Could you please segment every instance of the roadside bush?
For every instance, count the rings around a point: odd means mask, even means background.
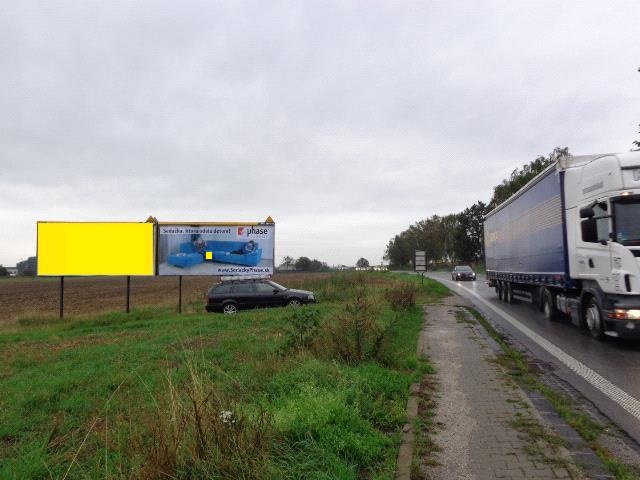
[[[295,349],[308,348],[316,338],[319,332],[320,320],[320,313],[318,309],[310,306],[305,306],[293,310],[287,319],[287,326],[285,333],[287,339],[285,345],[286,348],[291,348]]]
[[[362,281],[355,286],[353,298],[345,303],[344,310],[337,315],[334,321],[327,325],[327,333],[332,355],[350,364],[358,364],[365,360],[375,357],[384,339],[384,329],[377,324],[377,317],[381,311],[380,307],[369,294],[366,283]]]
[[[418,292],[418,288],[415,284],[403,281],[399,281],[385,291],[385,297],[393,311],[407,311],[414,307],[416,303],[416,297]]]

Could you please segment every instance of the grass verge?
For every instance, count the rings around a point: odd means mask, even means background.
[[[167,307],[151,307],[127,313],[113,313],[69,319],[23,318],[12,331],[0,333],[0,478],[220,478],[393,479],[409,386],[431,369],[416,354],[416,343],[423,319],[422,307],[415,305],[395,310],[384,300],[388,292],[416,279],[388,274],[344,275],[296,280],[294,287],[315,290],[321,303],[298,310],[286,309],[250,310],[234,316],[196,313],[177,315]],[[449,291],[425,279],[425,287],[416,287],[415,302],[439,299]],[[339,335],[361,349],[357,355],[339,355],[334,344]],[[359,302],[352,301],[362,288]]]

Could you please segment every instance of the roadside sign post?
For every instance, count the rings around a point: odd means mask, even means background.
[[[416,249],[414,257],[414,272],[420,272],[421,278],[421,285],[424,285],[424,273],[426,270],[426,252],[417,250]]]
[[[179,282],[178,286],[179,286],[178,306],[178,313],[182,314],[182,275],[179,275]]]

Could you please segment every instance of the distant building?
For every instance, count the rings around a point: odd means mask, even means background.
[[[30,257],[26,260],[16,263],[17,274],[23,276],[33,276],[37,275],[37,257],[33,256],[34,257]]]
[[[276,266],[276,271],[280,272],[295,271],[296,271],[296,268],[294,264],[290,264],[286,265],[284,264],[277,267]]]
[[[11,276],[13,277],[17,275],[18,271],[17,267],[5,267],[8,272],[9,276]]]

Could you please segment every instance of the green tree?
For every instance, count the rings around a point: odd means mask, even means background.
[[[356,267],[361,268],[369,268],[370,264],[368,260],[362,257],[356,261]]]
[[[297,270],[305,271],[309,271],[310,269],[311,261],[312,260],[307,257],[303,256],[297,259],[295,263],[295,266]]]
[[[458,221],[454,237],[454,248],[456,257],[460,262],[467,263],[477,262],[483,260],[483,224],[486,213],[488,214],[487,205],[481,201],[477,201],[473,206],[467,208],[458,215]]]
[[[502,183],[494,187],[494,193],[488,207],[489,211],[496,207],[505,201],[546,168],[566,156],[570,155],[568,147],[561,148],[557,146],[547,157],[543,156],[539,156],[534,160],[528,164],[523,165],[521,169],[516,168],[511,174],[509,178],[502,181]]]
[[[9,276],[9,272],[4,266],[0,264],[0,277],[5,276]]]
[[[295,260],[293,257],[289,256],[285,256],[282,261],[280,266],[283,267],[289,268],[294,265],[295,265]]]
[[[313,272],[317,272],[322,271],[324,266],[322,262],[316,259],[314,259],[310,261],[308,270]]]
[[[385,252],[384,259],[389,261],[392,268],[409,268],[413,263],[416,249],[425,251],[427,261],[438,262],[451,262],[455,256],[454,243],[454,234],[456,230],[457,214],[451,214],[443,217],[436,215],[419,221],[412,225],[406,230],[397,235],[388,242]]]

